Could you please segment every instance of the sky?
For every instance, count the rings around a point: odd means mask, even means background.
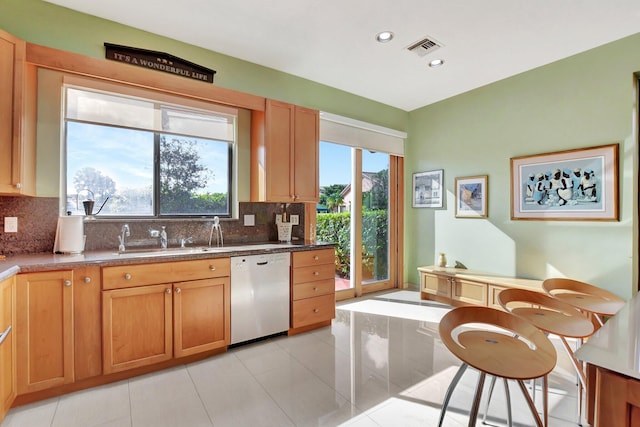
[[[349,184],[351,177],[351,147],[320,141],[320,173],[319,171],[320,186],[322,187],[334,184]],[[389,155],[385,153],[373,153],[363,150],[363,172],[378,172],[381,170],[389,168]]]

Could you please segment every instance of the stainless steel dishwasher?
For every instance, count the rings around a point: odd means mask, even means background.
[[[290,253],[280,253],[231,257],[231,345],[287,331],[289,327],[289,297]]]

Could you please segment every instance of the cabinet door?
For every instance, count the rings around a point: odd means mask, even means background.
[[[438,297],[450,299],[452,294],[452,282],[451,278],[443,277],[436,275],[421,273],[421,292]]]
[[[295,105],[267,99],[266,110],[265,136],[266,142],[265,146],[266,164],[266,201],[280,201],[289,202],[293,201],[293,183],[294,177],[293,168],[292,146],[294,133]]]
[[[172,358],[172,286],[166,284],[102,291],[103,305],[103,372],[107,374],[165,361]]]
[[[102,373],[102,346],[100,304],[101,291],[100,272],[100,267],[87,267],[74,270],[73,274],[74,280],[73,286],[74,290],[73,296],[74,304],[74,320],[75,364],[74,371],[76,380],[97,376]]]
[[[296,106],[295,110],[295,114],[293,154],[293,168],[294,172],[293,185],[293,193],[295,202],[318,202],[319,196],[319,111]]]
[[[15,328],[15,276],[0,282],[0,341],[0,382],[0,422],[12,404],[17,394],[16,371],[16,344],[14,326]]]
[[[18,38],[0,30],[0,95],[0,152],[0,194],[12,194],[35,195],[35,150],[36,72],[35,67],[26,65],[26,43]]]
[[[174,284],[173,306],[174,310],[174,357],[181,357],[227,346],[230,339],[230,282],[228,277],[223,278],[207,279]]]
[[[597,368],[595,407],[595,427],[635,427],[640,425],[640,381],[611,372],[601,368]]]
[[[17,374],[18,394],[37,391],[74,382],[73,287],[73,275],[71,271],[48,272],[21,274],[17,276],[16,306],[17,356],[19,361]]]

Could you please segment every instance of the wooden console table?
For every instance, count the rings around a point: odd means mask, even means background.
[[[542,292],[542,280],[523,279],[514,277],[502,276],[489,273],[470,270],[432,266],[419,267],[421,299],[429,299],[455,306],[470,305],[484,306],[502,309],[497,300],[497,296],[503,289],[514,288],[527,289]]]

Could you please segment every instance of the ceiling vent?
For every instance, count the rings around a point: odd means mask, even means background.
[[[430,38],[427,37],[414,43],[406,49],[416,54],[421,57],[422,57],[442,47],[438,42]]]

